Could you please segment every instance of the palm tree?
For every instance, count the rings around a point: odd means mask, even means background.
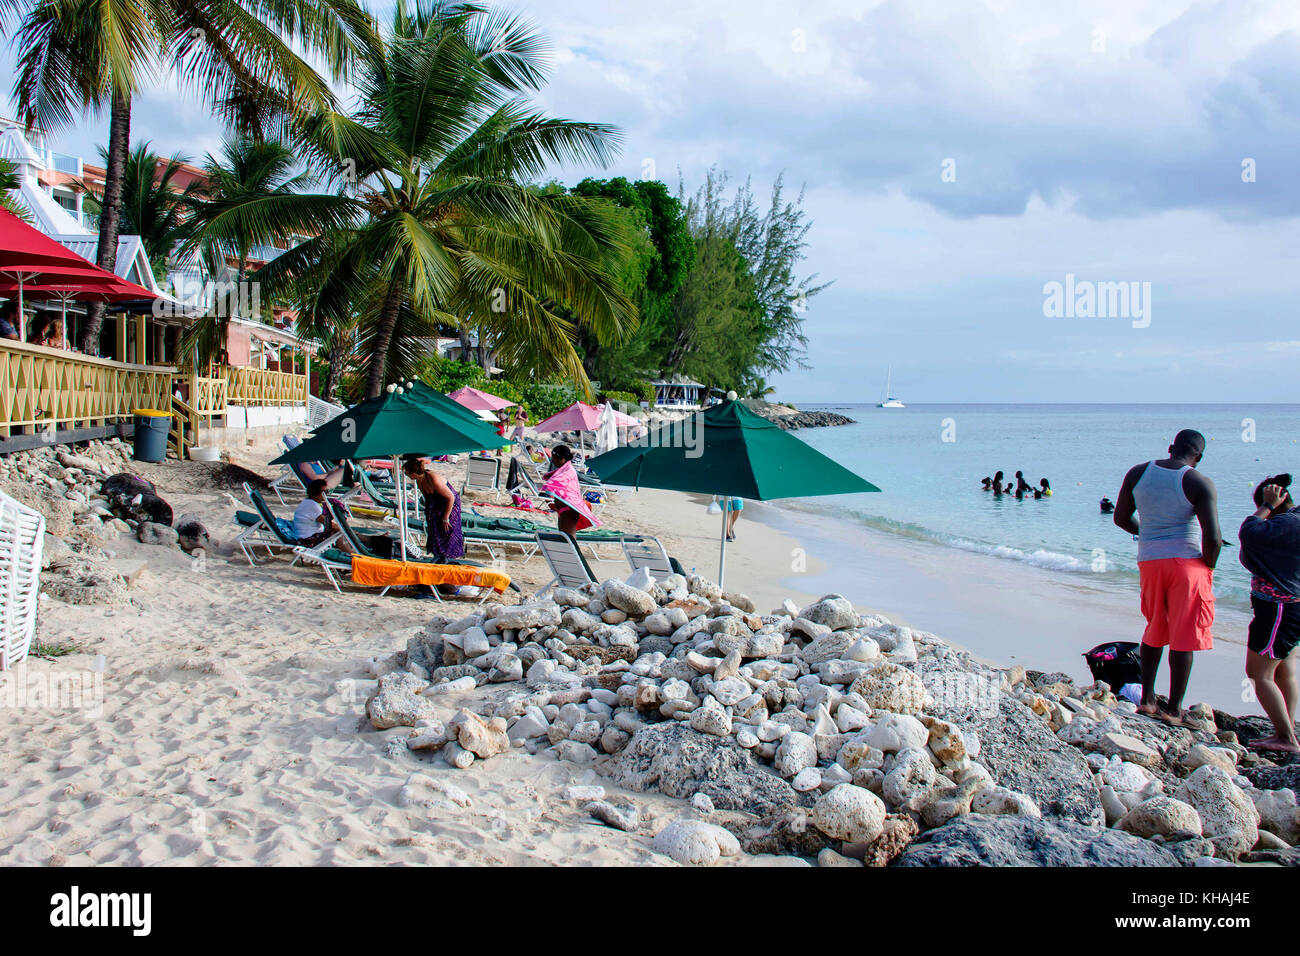
[[[263,130],[278,117],[300,111],[315,112],[334,103],[329,85],[290,44],[297,41],[308,55],[320,56],[336,79],[345,79],[357,44],[368,43],[374,24],[356,0],[15,0],[5,0],[0,6],[7,30],[18,15],[20,56],[12,95],[23,121],[49,130],[68,125],[82,110],[109,111],[110,127],[96,263],[110,271],[115,268],[133,96],[168,70],[229,120],[246,129]],[[92,304],[83,332],[82,349],[97,355],[103,306]]]
[[[165,160],[150,151],[148,141],[135,145],[124,166],[120,224],[128,233],[140,236],[155,277],[161,281],[165,276],[172,253],[185,236],[199,185],[193,181],[178,189],[174,181],[188,159],[178,153]],[[78,184],[86,194],[85,204],[92,214],[102,215],[104,205],[103,196],[84,182]],[[101,146],[100,155],[107,165],[108,150]]]
[[[0,207],[26,222],[30,223],[32,218],[30,214],[24,206],[15,200],[11,193],[20,189],[20,178],[14,165],[10,160],[0,159]]]
[[[219,159],[207,154],[203,168],[206,179],[203,196],[194,203],[194,223],[207,222],[229,209],[245,204],[254,204],[263,199],[297,193],[313,182],[307,173],[296,170],[297,162],[291,149],[279,140],[261,140],[246,136],[236,136],[225,139]],[[207,242],[206,258],[233,260],[235,280],[243,283],[249,272],[249,261],[255,247],[285,240],[286,236],[255,228],[253,221],[245,220],[242,228],[234,227],[224,239]]]
[[[542,41],[528,23],[512,15],[492,14],[472,5],[398,0],[388,29],[359,59],[353,81],[359,105],[353,116],[327,109],[294,128],[301,151],[334,170],[335,191],[280,196],[235,204],[203,222],[192,242],[228,242],[245,230],[314,236],[260,269],[258,278],[270,295],[346,295],[357,317],[359,352],[367,356],[365,396],[377,396],[388,379],[411,374],[421,354],[419,339],[469,320],[484,338],[497,342],[497,358],[517,370],[566,374],[589,388],[573,343],[579,321],[605,342],[617,339],[636,324],[635,310],[610,267],[623,251],[621,235],[607,203],[583,197],[541,194],[524,183],[540,176],[550,161],[605,164],[618,140],[612,127],[549,117],[531,110],[522,95],[543,83]]]

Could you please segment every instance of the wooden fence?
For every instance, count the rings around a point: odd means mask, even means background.
[[[78,426],[101,426],[130,421],[136,408],[170,409],[173,368],[128,364],[10,340],[0,340],[0,434],[7,437],[17,432],[51,431]]]
[[[307,375],[251,368],[223,367],[210,377],[198,376],[166,366],[135,365],[9,340],[0,340],[0,439],[24,434],[23,445],[39,432],[51,442],[56,434],[76,431],[77,441],[114,426],[129,424],[136,408],[173,410],[191,429],[178,444],[193,443],[198,426],[213,425],[213,419],[225,416],[229,405],[252,406],[305,405],[310,394]],[[177,384],[186,383],[186,399],[176,408],[172,399]],[[69,440],[66,434],[56,440]]]

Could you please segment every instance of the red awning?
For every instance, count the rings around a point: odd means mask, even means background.
[[[26,266],[65,266],[98,269],[95,265],[25,222],[8,210],[0,209],[0,272],[6,272],[11,264]]]

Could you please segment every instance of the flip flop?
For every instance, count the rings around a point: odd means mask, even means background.
[[[1184,719],[1181,715],[1176,715],[1164,710],[1159,710],[1155,716],[1159,720],[1171,726],[1178,727],[1186,727],[1186,723]]]

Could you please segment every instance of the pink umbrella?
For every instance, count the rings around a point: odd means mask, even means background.
[[[599,413],[596,408],[579,401],[535,426],[536,432],[595,431],[599,423]]]
[[[536,432],[594,431],[599,428],[600,408],[591,406],[579,401],[535,426]],[[619,428],[639,427],[640,421],[614,409],[615,422]]]
[[[452,392],[447,396],[472,411],[495,411],[516,405],[515,403],[471,387],[466,386]]]

